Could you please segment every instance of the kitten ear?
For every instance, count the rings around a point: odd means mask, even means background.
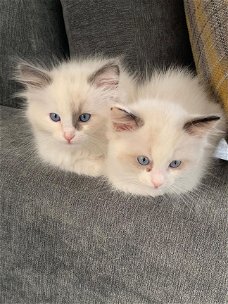
[[[109,62],[111,63],[108,63],[92,74],[89,78],[89,82],[96,86],[97,87],[103,87],[109,89],[114,89],[118,86],[119,80],[120,69],[118,65],[113,62]]]
[[[208,132],[213,128],[214,128],[217,122],[220,118],[220,117],[215,115],[212,115],[208,116],[203,116],[194,118],[186,122],[183,127],[185,131],[191,135],[202,136],[206,134]]]
[[[46,86],[52,82],[51,75],[50,77],[49,72],[42,68],[36,67],[28,63],[24,62],[18,64],[17,68],[16,77],[15,77],[17,81],[28,87],[35,88],[42,88]]]
[[[143,125],[143,121],[138,117],[131,113],[127,110],[123,108],[118,107],[115,107],[111,108],[111,117],[113,128],[116,132],[129,131],[135,130]]]

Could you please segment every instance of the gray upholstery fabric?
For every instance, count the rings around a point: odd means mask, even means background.
[[[24,59],[39,60],[47,64],[49,63],[53,56],[58,57],[68,56],[68,44],[63,19],[61,5],[59,0],[0,0],[0,81],[1,103],[2,104],[15,107],[21,107],[21,100],[11,98],[14,93],[18,91],[19,87],[15,82],[11,81],[14,65],[14,58],[19,57]]]
[[[109,56],[125,54],[127,63],[133,72],[141,71],[144,75],[147,68],[149,73],[155,67],[165,67],[171,64],[188,65],[193,63],[184,12],[183,1],[179,0],[162,0],[156,1],[146,0],[142,1],[126,0],[113,1],[99,0],[92,0],[88,1],[80,0],[61,0],[70,49],[71,55],[80,56],[98,54],[102,53]]]
[[[226,283],[227,205],[228,185],[228,163],[217,161],[211,175],[205,179],[202,189],[182,198],[151,198],[133,197],[113,192],[103,180],[77,176],[71,173],[61,172],[42,163],[35,155],[29,126],[24,120],[22,110],[1,106],[1,157],[0,170],[1,184],[0,303],[7,304],[59,303],[76,304],[86,303],[116,304],[173,303],[177,304],[208,303],[225,303]],[[135,1],[131,0],[107,1],[62,0],[67,31],[72,55],[89,55],[102,52],[108,55],[126,54],[128,63],[133,70],[145,71],[146,64],[151,71],[154,64],[159,66],[173,63],[190,64],[192,61],[184,17],[182,1]],[[7,78],[11,73],[9,69],[9,56],[15,55],[25,58],[38,58],[48,64],[53,54],[58,57],[67,55],[68,50],[61,13],[61,7],[58,0],[1,0],[0,5],[1,16],[0,23],[1,42],[0,47],[0,104],[20,107],[20,102],[9,98],[19,88]]]
[[[226,280],[227,206],[228,184],[228,162],[217,162],[210,176],[205,179],[201,190],[183,198],[146,198],[126,196],[110,191],[109,187],[101,180],[77,176],[73,174],[60,172],[41,163],[35,156],[32,149],[30,131],[22,116],[22,110],[2,106],[1,111],[2,122],[1,161],[1,223],[2,227],[1,252],[1,304],[60,303],[95,303],[112,304],[121,303],[125,304],[164,303],[192,304],[225,303]]]

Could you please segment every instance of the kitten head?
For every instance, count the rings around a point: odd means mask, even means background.
[[[129,108],[118,106],[113,107],[111,111],[111,124],[108,136],[110,140],[107,164],[107,174],[112,184],[117,188],[123,191],[143,195],[148,195],[155,196],[167,193],[179,193],[187,191],[195,187],[201,177],[206,162],[208,158],[208,139],[210,135],[214,133],[216,125],[220,118],[218,115],[200,116],[190,116],[178,106],[165,102],[154,100],[140,100]]]
[[[102,130],[103,121],[104,117],[102,115],[104,108],[108,107],[108,102],[112,102],[116,100],[118,93],[119,72],[120,73],[118,64],[110,60],[85,60],[83,61],[73,61],[65,62],[49,70],[44,68],[31,65],[25,62],[21,62],[18,66],[16,79],[25,86],[25,90],[19,95],[27,99],[27,116],[32,125],[37,138],[44,140],[46,144],[53,143],[63,145],[68,148],[77,145],[87,143],[88,138],[90,143],[96,142],[97,138],[97,133]]]

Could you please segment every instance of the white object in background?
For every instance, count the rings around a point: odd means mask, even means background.
[[[226,139],[222,139],[219,144],[216,150],[214,156],[217,158],[221,158],[219,159],[227,160],[228,162],[228,143],[224,140]]]

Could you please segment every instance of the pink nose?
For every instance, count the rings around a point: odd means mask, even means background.
[[[153,187],[157,189],[158,188],[164,183],[160,181],[152,181],[152,185],[155,186]]]
[[[157,171],[153,172],[153,173],[151,177],[151,182],[154,188],[156,189],[160,187],[164,182],[164,176],[162,172],[160,171]]]
[[[64,133],[64,137],[68,142],[69,143],[70,143],[72,139],[73,139],[75,135],[71,133],[65,132]]]

